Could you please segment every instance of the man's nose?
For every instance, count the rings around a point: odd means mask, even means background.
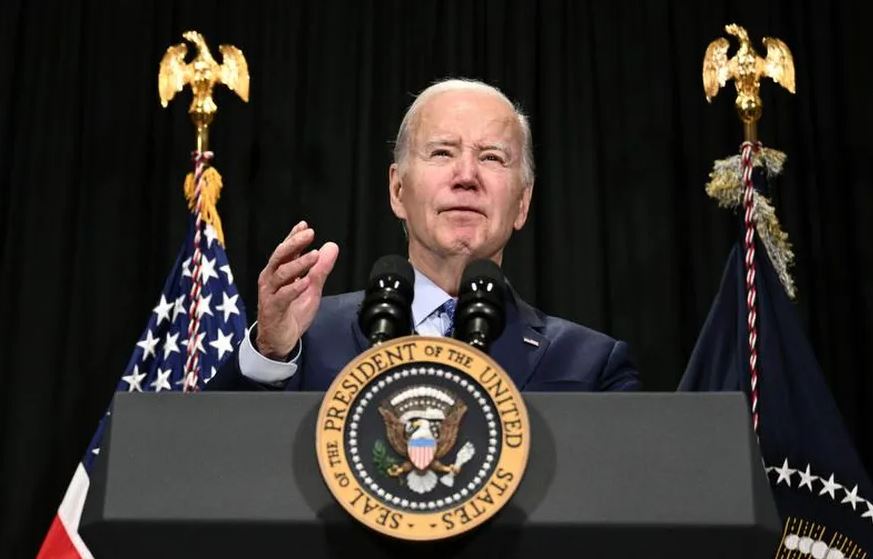
[[[455,167],[455,176],[454,185],[461,188],[474,189],[479,187],[478,166],[478,160],[476,154],[471,150],[463,150],[456,160]]]

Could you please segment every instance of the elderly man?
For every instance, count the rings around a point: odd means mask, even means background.
[[[486,257],[499,264],[513,230],[521,229],[527,219],[534,181],[531,133],[526,117],[497,89],[477,81],[447,80],[428,87],[414,100],[401,123],[388,179],[390,205],[395,215],[404,222],[408,237],[408,256],[415,270],[415,293],[412,310],[415,331],[424,335],[444,335],[450,325],[447,303],[456,295],[462,272],[470,261]],[[344,365],[368,347],[355,316],[364,293],[357,292],[322,298],[322,288],[338,257],[339,247],[330,241],[317,250],[308,250],[316,233],[302,220],[274,251],[258,280],[258,321],[241,344],[237,355],[210,381],[210,389],[279,388],[324,391]],[[626,344],[576,324],[546,315],[527,304],[511,288],[507,294],[506,329],[491,347],[491,356],[503,366],[522,390],[631,390],[639,388],[638,374],[628,359]]]

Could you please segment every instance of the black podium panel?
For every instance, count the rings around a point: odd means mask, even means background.
[[[752,430],[744,397],[738,393],[692,394],[655,394],[525,393],[531,421],[531,454],[524,480],[510,503],[490,522],[471,533],[445,542],[418,544],[391,540],[355,523],[333,499],[321,479],[315,455],[315,421],[321,393],[117,394],[107,437],[96,466],[80,529],[96,557],[343,557],[352,555],[426,557],[546,557],[550,554],[601,558],[772,557],[781,529]]]

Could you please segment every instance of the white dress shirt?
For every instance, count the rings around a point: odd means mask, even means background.
[[[418,334],[428,336],[443,336],[451,324],[451,318],[441,311],[442,305],[452,297],[415,268],[414,298],[412,304],[412,314],[414,329]],[[281,384],[294,375],[298,367],[297,363],[302,349],[302,339],[298,344],[295,356],[289,361],[277,361],[264,356],[256,350],[251,340],[251,331],[256,322],[247,331],[238,351],[239,367],[243,375],[257,382],[274,385]]]

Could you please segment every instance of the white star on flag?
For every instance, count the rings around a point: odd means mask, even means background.
[[[873,504],[869,501],[864,501],[867,506],[867,510],[866,512],[862,514],[862,518],[870,518],[872,523],[873,521]]]
[[[202,297],[197,307],[196,315],[197,313],[198,318],[202,319],[204,314],[207,314],[211,316],[214,316],[210,307],[211,301],[211,294]]]
[[[174,305],[172,302],[168,302],[164,294],[162,292],[160,301],[156,307],[154,307],[153,312],[157,315],[157,319],[156,326],[159,326],[165,319],[169,321],[170,319],[169,314]]]
[[[797,471],[801,478],[801,479],[797,489],[807,486],[810,492],[814,491],[813,490],[812,483],[815,479],[818,479],[817,476],[812,475],[810,469],[811,469],[810,464],[808,464],[805,471]]]
[[[165,337],[165,340],[163,345],[164,357],[163,357],[165,361],[171,353],[176,352],[180,352],[177,342],[178,337],[179,333],[172,334],[168,331]]]
[[[216,375],[217,371],[215,367],[213,367],[215,366],[211,367],[211,371],[209,377],[205,379],[204,378],[204,383],[207,383]]]
[[[856,505],[864,499],[859,498],[857,494],[858,489],[858,485],[856,484],[851,492],[844,488],[846,495],[841,502],[843,504],[850,503],[853,509],[856,510]]]
[[[147,330],[147,334],[146,339],[138,341],[136,345],[143,349],[143,353],[142,360],[145,361],[149,355],[155,356],[155,348],[159,340],[159,338],[154,337],[151,330]]]
[[[219,268],[222,272],[226,274],[228,284],[232,284],[233,282],[233,275],[230,267],[229,264],[228,265],[224,265]]]
[[[209,345],[217,349],[219,362],[223,357],[225,352],[232,352],[233,350],[231,343],[233,336],[232,330],[226,337],[220,327],[217,330],[217,338],[214,340],[209,342]]]
[[[204,229],[204,234],[207,239],[207,246],[211,248],[212,243],[217,237],[217,233],[215,229],[212,225],[207,223]]]
[[[175,322],[179,314],[185,315],[187,314],[187,310],[184,305],[185,294],[183,294],[176,298],[174,305],[172,321]]]
[[[196,338],[195,349],[203,353],[207,353],[203,345],[203,339],[206,333],[203,332],[198,333]],[[188,340],[183,340],[181,343],[182,345],[187,347],[188,343]]]
[[[204,285],[207,284],[210,278],[218,278],[218,275],[215,270],[216,258],[210,259],[204,255],[205,256],[201,256],[201,263],[200,276]],[[183,262],[182,277],[193,277],[191,267],[191,259],[190,257]]]
[[[216,309],[224,312],[224,322],[227,322],[230,316],[234,314],[240,314],[236,302],[239,297],[238,293],[229,298],[226,291],[222,293],[223,299],[223,303],[215,307]]]
[[[172,387],[169,381],[169,377],[173,369],[169,368],[165,370],[158,369],[157,374],[157,379],[150,384],[155,390],[155,392],[159,392],[163,389],[172,390]]]
[[[778,473],[778,477],[776,485],[784,481],[788,487],[792,487],[791,486],[790,476],[797,470],[789,468],[788,462],[786,457],[781,468],[774,468],[774,471]]]
[[[210,278],[218,279],[218,275],[215,270],[216,259],[214,258],[210,259],[204,256],[203,256],[201,260],[201,276],[204,287],[208,282]]]
[[[831,474],[829,479],[825,480],[821,477],[818,479],[822,482],[823,486],[819,494],[820,496],[828,493],[832,499],[835,499],[835,490],[842,488],[840,484],[836,483],[834,479],[834,474]]]
[[[134,392],[132,391],[142,392],[141,381],[147,376],[146,373],[139,373],[137,365],[134,365],[134,370],[128,375],[122,377],[122,380],[128,383],[128,392]]]

